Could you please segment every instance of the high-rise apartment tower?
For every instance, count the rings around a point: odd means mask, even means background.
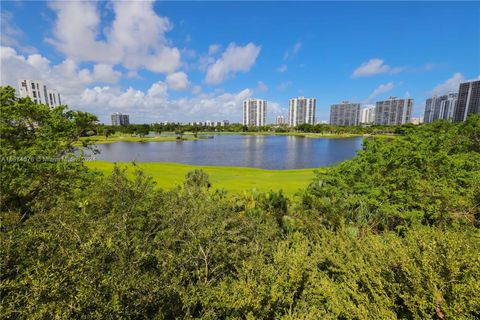
[[[375,124],[380,125],[399,125],[403,124],[410,123],[411,118],[412,114],[413,103],[414,103],[413,99],[398,99],[395,97],[391,97],[386,100],[376,102],[375,117]]]
[[[250,126],[264,126],[266,123],[267,101],[259,99],[248,99],[243,102],[243,125]]]
[[[309,124],[314,125],[315,123],[316,103],[316,99],[314,98],[297,97],[289,100],[289,116],[288,120],[289,122],[289,126],[297,126],[303,124]]]

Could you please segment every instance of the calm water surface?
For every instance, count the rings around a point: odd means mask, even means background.
[[[202,139],[194,141],[164,142],[118,142],[111,144],[96,145],[101,153],[95,159],[116,162],[128,162],[134,160],[138,162],[169,162],[198,165],[229,166],[252,167],[270,169],[286,169],[311,168],[330,165],[353,157],[357,150],[361,149],[362,143],[362,137],[339,139],[317,138],[307,138],[295,136],[249,135],[214,135],[214,139]]]

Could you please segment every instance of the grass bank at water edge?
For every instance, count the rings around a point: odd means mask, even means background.
[[[211,166],[203,166],[169,163],[137,163],[137,167],[145,172],[146,175],[152,177],[159,187],[169,189],[183,184],[184,178],[187,172],[196,169],[203,169],[209,176],[213,188],[219,189],[223,188],[229,192],[236,193],[254,189],[264,192],[272,190],[277,191],[281,190],[287,195],[292,195],[300,189],[305,188],[312,181],[314,174],[314,168],[304,169],[280,170],[270,170],[254,168]],[[99,170],[107,175],[111,173],[114,167],[114,163],[102,161],[90,161],[85,163],[90,168]],[[127,175],[132,175],[135,169],[131,163],[116,163],[122,168],[127,168]],[[327,170],[325,169],[316,169],[319,170]]]

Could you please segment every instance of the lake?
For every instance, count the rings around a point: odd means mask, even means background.
[[[95,159],[113,162],[129,162],[134,160],[138,162],[168,162],[198,165],[228,166],[251,167],[269,169],[288,169],[311,168],[330,165],[353,157],[362,146],[363,137],[345,138],[310,138],[295,136],[253,135],[217,134],[211,139],[202,139],[190,141],[166,142],[118,142],[110,144],[102,144],[95,146],[102,153],[95,155]]]

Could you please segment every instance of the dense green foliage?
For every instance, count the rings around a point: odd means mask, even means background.
[[[255,190],[260,192],[277,191],[282,190],[285,195],[292,196],[309,184],[315,176],[313,168],[307,169],[273,170],[254,168],[217,166],[185,165],[187,164],[153,162],[147,163],[143,162],[135,164],[121,162],[117,163],[102,161],[89,161],[84,164],[90,168],[97,170],[106,175],[110,175],[116,165],[126,169],[127,177],[132,177],[136,170],[141,169],[147,175],[153,179],[157,186],[167,190],[171,189],[183,184],[185,177],[188,172],[200,169],[208,175],[209,182],[217,189],[224,189],[232,194],[242,193],[248,190]]]
[[[39,210],[39,206],[48,207],[57,200],[50,195],[70,194],[79,188],[83,188],[91,182],[86,178],[87,168],[83,165],[81,155],[75,154],[73,145],[84,132],[95,123],[96,117],[83,112],[69,111],[63,106],[52,109],[45,105],[36,105],[28,98],[15,99],[15,90],[10,87],[1,87],[0,92],[1,105],[0,134],[1,141],[0,158],[1,171],[0,176],[2,192],[1,197],[2,211],[18,210],[25,216],[31,213],[34,207]]]
[[[201,169],[187,174],[184,186],[167,191],[160,188],[139,169],[132,178],[117,166],[109,176],[93,175],[77,161],[58,161],[51,164],[38,161],[18,166],[16,162],[2,160],[2,201],[0,317],[4,318],[51,319],[155,318],[170,319],[474,319],[480,318],[480,245],[478,229],[479,217],[479,116],[463,124],[438,123],[409,130],[404,138],[391,140],[377,139],[369,142],[357,157],[317,175],[311,185],[295,199],[276,192],[231,194],[211,186],[209,177]],[[14,151],[20,154],[72,155],[67,137],[73,141],[82,130],[79,122],[69,118],[62,110],[33,105],[30,101],[13,99],[8,88],[2,88],[2,157]],[[14,201],[32,184],[48,178],[48,185],[37,184],[38,192],[27,192],[29,202]],[[25,206],[29,208],[30,215],[24,216]],[[31,127],[21,127],[31,119]]]
[[[394,139],[388,142],[373,139],[365,142],[364,149],[354,159],[347,161],[325,173],[319,173],[303,197],[303,209],[310,210],[321,217],[328,225],[346,221],[375,229],[392,229],[399,226],[405,227],[414,224],[445,224],[460,223],[477,224],[480,217],[480,159],[479,147],[480,127],[480,117],[476,115],[469,118],[465,123],[453,125],[445,121],[440,121],[407,133],[402,139]]]
[[[195,189],[210,188],[211,184],[209,180],[208,176],[203,170],[197,169],[195,169],[189,172],[188,172],[185,178],[184,185],[185,189],[193,190]]]

